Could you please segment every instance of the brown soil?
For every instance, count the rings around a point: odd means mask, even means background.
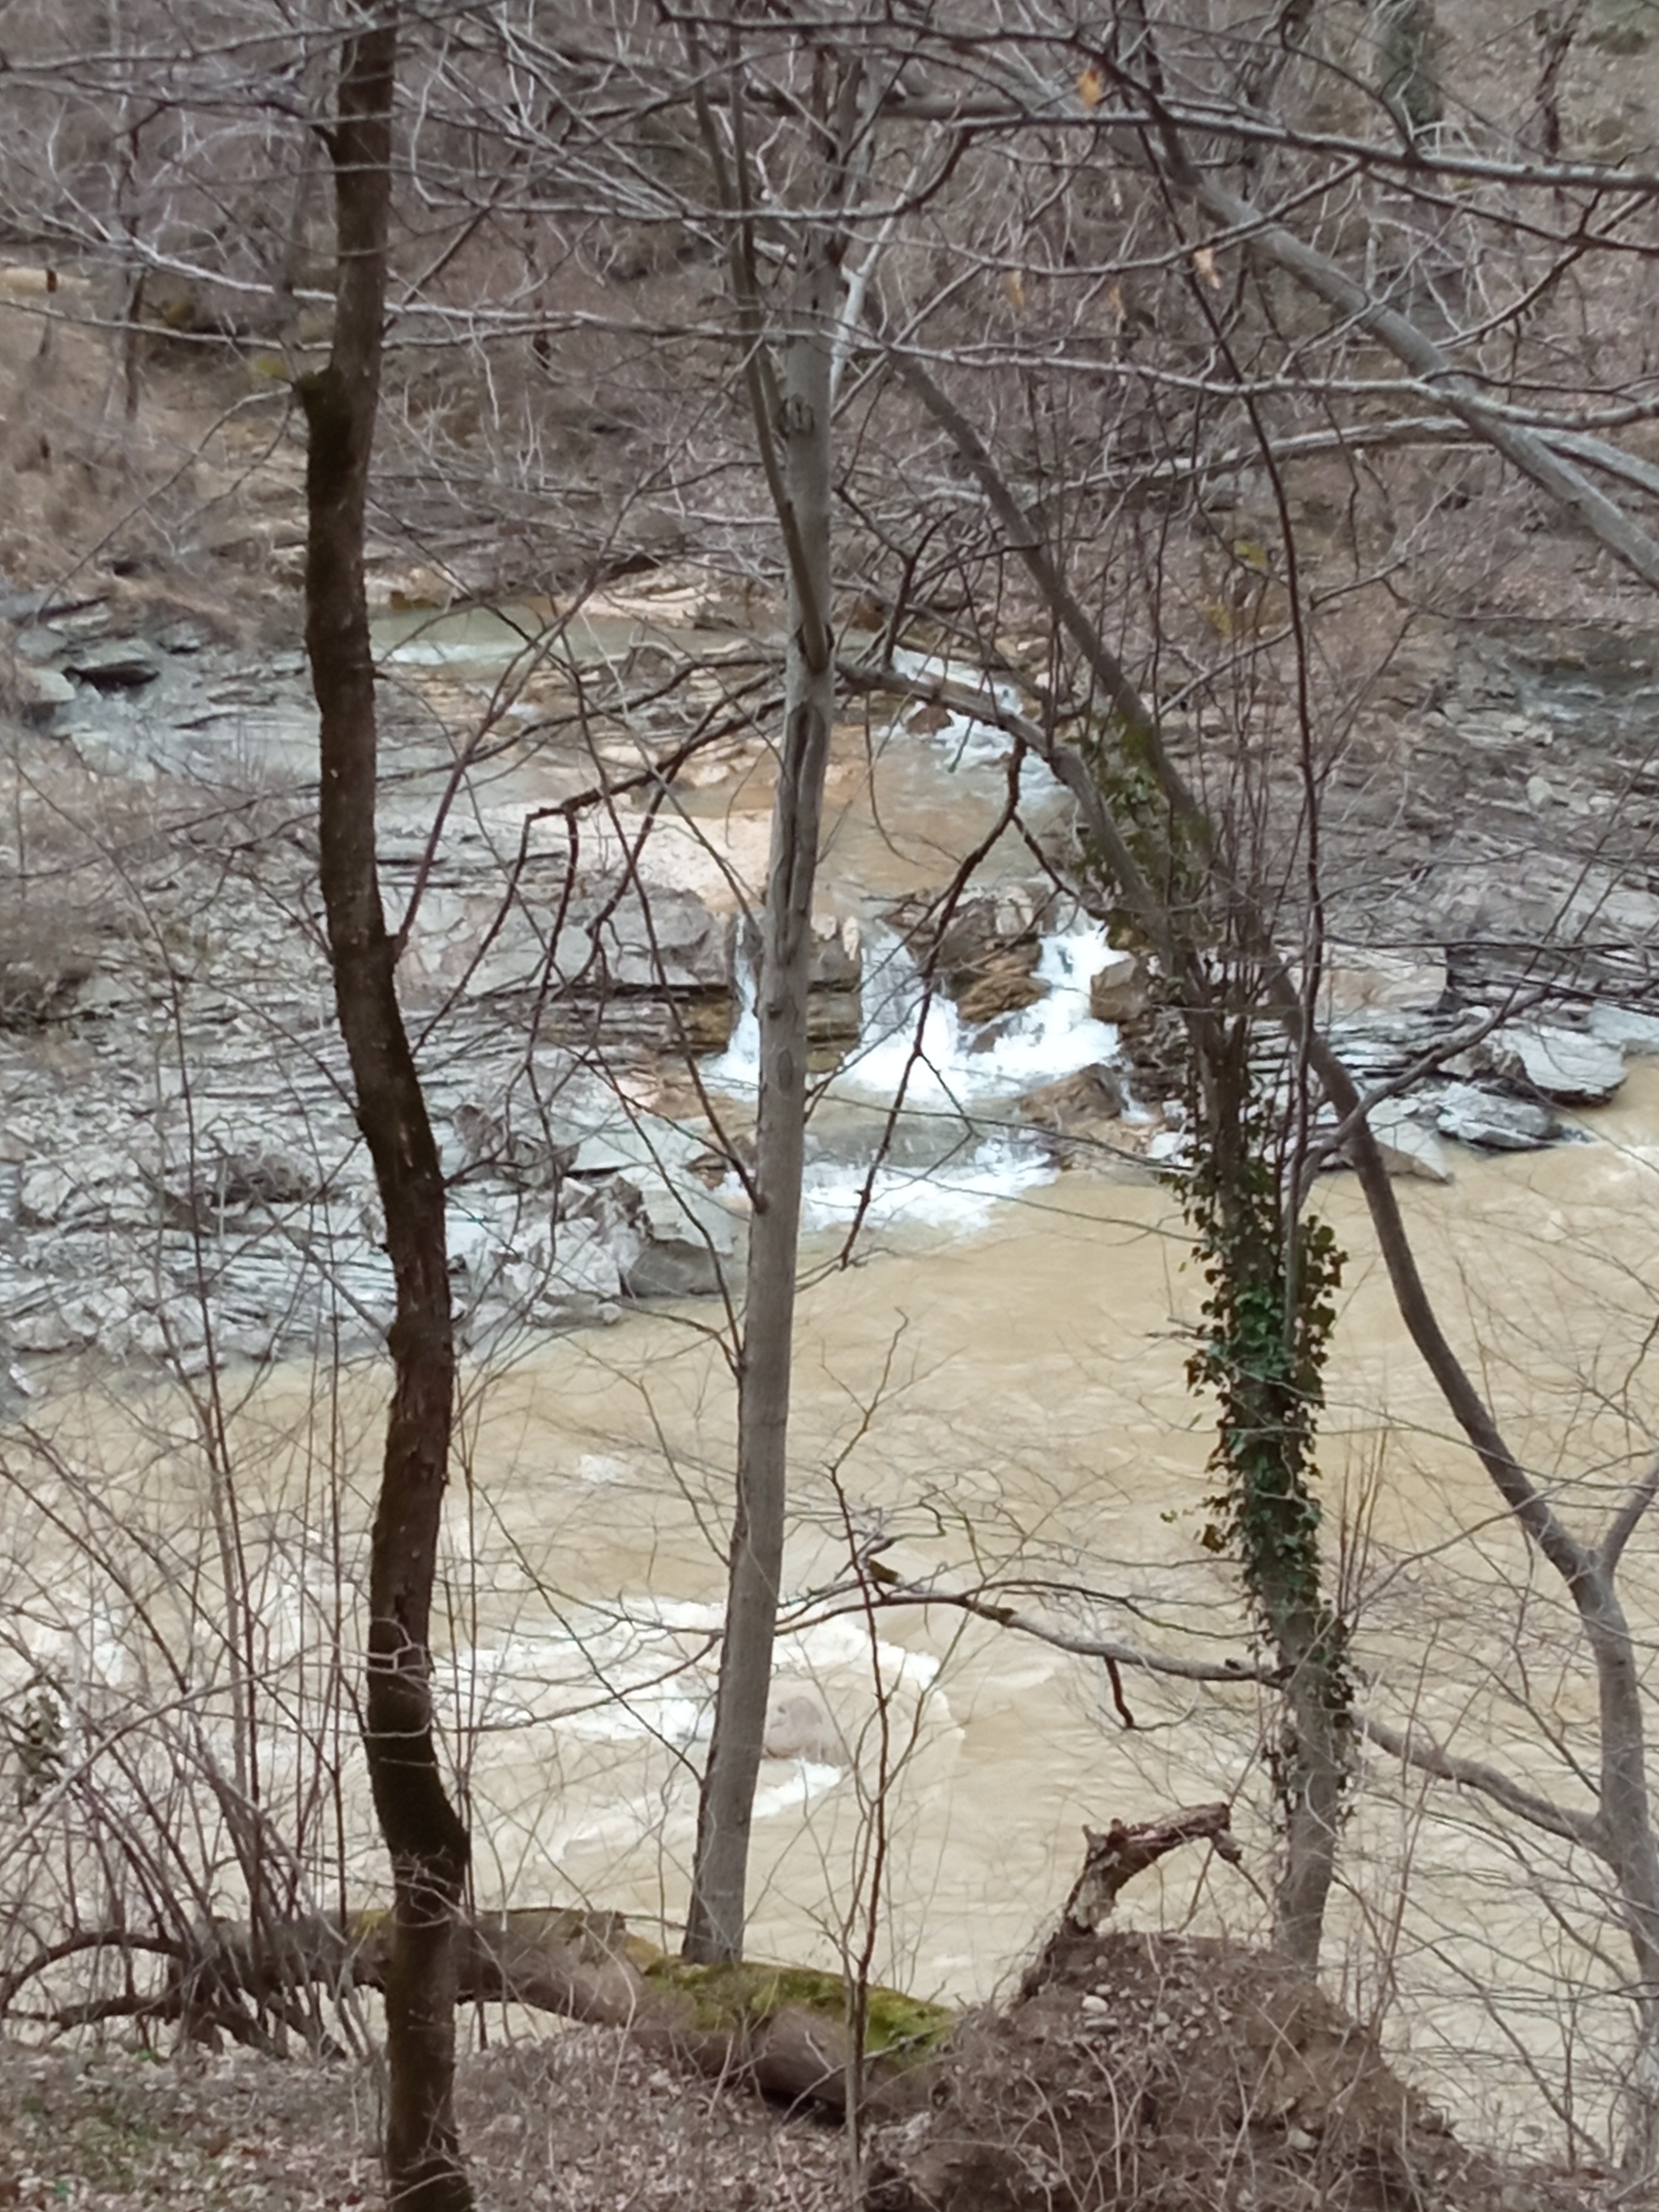
[[[1533,2212],[1583,2201],[1571,2188],[1528,2176],[1524,2183],[1457,2144],[1447,2123],[1385,2064],[1370,2037],[1305,1978],[1261,1953],[1212,1940],[1069,1930],[1055,1940],[1039,1978],[1004,2013],[972,2021],[926,2085],[927,2104],[880,2132],[865,2212]]]

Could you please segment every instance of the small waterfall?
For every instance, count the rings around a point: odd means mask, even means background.
[[[1036,974],[1048,993],[1033,1005],[972,1031],[965,1030],[954,1002],[938,988],[928,1001],[917,1039],[926,988],[915,963],[897,936],[871,932],[866,956],[864,1029],[858,1048],[836,1071],[830,1087],[832,1095],[875,1096],[890,1101],[903,1081],[908,1108],[967,1109],[973,1103],[1007,1098],[1118,1056],[1116,1028],[1094,1020],[1089,1012],[1089,985],[1110,957],[1103,927],[1085,921],[1044,938]]]
[[[760,1053],[757,1004],[757,971],[754,962],[741,949],[736,959],[734,979],[738,1012],[725,1051],[702,1060],[701,1072],[705,1084],[714,1091],[737,1097],[752,1097],[758,1089]]]
[[[909,1223],[969,1230],[983,1222],[994,1202],[1052,1179],[1053,1150],[1006,1111],[1022,1093],[1118,1056],[1117,1031],[1089,1014],[1089,983],[1110,957],[1103,927],[1083,920],[1044,939],[1036,974],[1048,989],[1036,1004],[973,1030],[964,1027],[955,1003],[940,989],[929,995],[913,957],[896,933],[872,927],[866,937],[862,1032],[858,1044],[824,1084],[813,1103],[803,1212],[809,1229],[849,1224],[862,1204],[870,1224]],[[709,1088],[736,1097],[753,1097],[759,1079],[755,975],[746,963],[738,980],[738,1016],[726,1051],[702,1064]],[[904,1101],[872,1182],[870,1170],[902,1085]]]
[[[996,723],[949,707],[945,721],[939,730],[925,733],[919,740],[945,757],[945,764],[951,771],[981,769],[1001,772],[1011,743],[1009,733]],[[918,679],[947,682],[962,693],[983,698],[988,708],[1018,711],[1030,706],[1018,684],[993,678],[975,663],[955,662],[943,657],[900,648],[892,655],[892,665],[898,673]],[[1029,799],[1044,789],[1058,788],[1048,769],[1035,754],[1028,752],[1020,769],[1022,793]],[[908,707],[895,717],[896,725],[902,725]]]

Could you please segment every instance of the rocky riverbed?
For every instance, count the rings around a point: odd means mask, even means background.
[[[392,1293],[368,1164],[355,1131],[321,945],[312,820],[310,698],[297,652],[249,659],[193,619],[131,621],[100,597],[2,596],[15,767],[0,1000],[0,1332],[12,1357],[95,1349],[113,1358],[260,1358],[385,1327]],[[472,1340],[611,1320],[630,1299],[729,1293],[742,1261],[744,1133],[753,1084],[742,1040],[745,906],[765,866],[766,757],[757,720],[732,705],[773,678],[767,647],[709,622],[695,586],[669,580],[651,594],[568,621],[404,616],[386,632],[384,863],[389,906],[407,935],[400,970],[452,1185],[456,1285]],[[1335,824],[1372,872],[1369,894],[1339,896],[1323,1003],[1398,1170],[1444,1180],[1462,1145],[1522,1150],[1579,1136],[1571,1111],[1612,1097],[1631,1054],[1659,1049],[1650,966],[1658,905],[1626,851],[1656,691],[1649,659],[1533,666],[1496,647],[1418,702],[1418,738],[1461,764],[1456,816],[1397,806],[1378,832],[1387,781],[1374,769]],[[825,1083],[813,1139],[822,1224],[849,1218],[881,1128],[897,1168],[875,1218],[895,1220],[933,1178],[978,1200],[1070,1166],[1127,1171],[1182,1157],[1178,1070],[1150,976],[1014,856],[938,921],[927,866],[908,899],[844,857],[879,777],[897,783],[914,823],[944,830],[1002,780],[1000,739],[970,714],[934,712],[840,732],[814,993],[815,1050]],[[1519,807],[1538,845],[1520,877],[1503,864]]]

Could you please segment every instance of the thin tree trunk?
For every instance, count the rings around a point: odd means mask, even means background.
[[[796,1268],[803,1173],[812,897],[836,683],[827,622],[830,588],[831,371],[838,277],[826,243],[814,240],[802,276],[783,366],[775,429],[783,445],[784,532],[792,550],[784,731],[763,926],[758,992],[760,1066],[754,1198],[740,1362],[737,1495],[729,1564],[728,1599],[713,1736],[700,1802],[694,1880],[684,1946],[687,1959],[708,1962],[741,1956],[752,1805],[763,1748],[783,1553]]]
[[[1205,881],[1179,884],[1158,867],[1136,824],[1118,822],[1092,763],[1063,745],[1039,748],[1057,776],[1079,799],[1089,832],[1137,922],[1157,949],[1176,989],[1198,1078],[1195,1121],[1201,1147],[1212,1162],[1217,1207],[1231,1212],[1226,1264],[1236,1290],[1243,1270],[1267,1265],[1268,1280],[1260,1286],[1277,1299],[1285,1280],[1275,1272],[1274,1247],[1244,1238],[1244,1186],[1248,1176],[1248,1071],[1237,1065],[1218,1004],[1223,999],[1201,957],[1207,897],[1243,939],[1247,967],[1272,956],[1271,936],[1240,884],[1216,855],[1208,824],[1165,750],[1152,708],[1110,651],[1074,594],[1034,519],[1023,509],[981,435],[921,363],[910,355],[896,356],[895,367],[956,445],[1044,600],[1093,669],[1125,734],[1125,749],[1152,767],[1176,831],[1159,834],[1171,856],[1184,849],[1205,872]],[[1275,1901],[1275,1948],[1311,1972],[1316,1966],[1334,1869],[1340,1818],[1352,1775],[1351,1687],[1342,1661],[1341,1622],[1319,1595],[1316,1547],[1299,1577],[1279,1549],[1284,1532],[1253,1547],[1246,1561],[1252,1591],[1285,1678],[1285,1739],[1278,1748],[1274,1790],[1284,1814],[1284,1870]],[[1282,1459],[1265,1478],[1286,1526],[1313,1508],[1305,1483],[1304,1449],[1296,1443],[1309,1411],[1304,1383],[1296,1379],[1291,1315],[1273,1362],[1259,1376],[1224,1358],[1207,1379],[1235,1395],[1233,1429],[1247,1458]],[[1294,1222],[1285,1220],[1279,1231],[1278,1270],[1293,1268]]]
[[[1614,1581],[1622,1540],[1614,1535],[1600,1549],[1584,1583],[1574,1592],[1596,1668],[1600,1725],[1599,1826],[1606,1859],[1614,1874],[1638,1978],[1632,1994],[1638,2024],[1636,2045],[1624,2100],[1623,2163],[1628,2173],[1646,2178],[1659,2171],[1659,1843],[1656,1843],[1647,1777],[1643,1682],[1636,1648]],[[1633,1496],[1638,1509],[1652,1493],[1652,1476]]]
[[[1265,970],[1264,1006],[1308,1059],[1346,1133],[1400,1315],[1446,1402],[1510,1513],[1567,1588],[1583,1625],[1595,1668],[1600,1705],[1598,1810],[1584,1841],[1612,1869],[1634,1960],[1638,2034],[1626,2106],[1626,2167],[1638,2172],[1659,2171],[1659,1852],[1645,1773],[1645,1712],[1630,1630],[1616,1594],[1616,1570],[1627,1537],[1659,1493],[1659,1467],[1634,1492],[1598,1553],[1575,1539],[1527,1474],[1443,1331],[1419,1270],[1397,1197],[1367,1121],[1358,1087],[1274,952],[1267,921],[1235,884],[1225,892]],[[896,355],[894,364],[955,442],[1042,595],[1079,646],[1136,738],[1156,737],[1156,720],[1074,598],[971,423],[912,356]],[[1204,995],[1170,908],[1145,875],[1089,764],[1076,750],[1033,731],[1035,747],[1078,800],[1086,824],[1151,941],[1198,1004]],[[1589,526],[1641,576],[1659,584],[1659,550],[1596,495],[1587,507],[1576,476],[1553,480],[1553,460],[1531,435],[1512,441],[1498,427],[1490,440]],[[1376,334],[1415,368],[1444,362],[1411,326],[1353,290],[1345,307],[1365,313]],[[1333,301],[1349,280],[1283,229],[1273,229],[1273,257]],[[1185,823],[1207,860],[1207,827],[1188,793],[1153,742],[1147,754],[1174,815]],[[1495,1777],[1476,1780],[1501,1802],[1555,1833],[1551,1809]],[[1243,223],[1255,210],[1193,172],[1192,188],[1211,210]],[[1313,1899],[1280,1895],[1279,1918],[1304,1914]],[[1485,435],[1486,426],[1472,407],[1466,418]],[[1316,1853],[1306,1881],[1317,1880]]]
[[[1249,1025],[1238,1024],[1194,1087],[1200,1168],[1189,1188],[1208,1289],[1200,1349],[1188,1371],[1218,1395],[1218,1443],[1211,1468],[1224,1480],[1218,1528],[1206,1540],[1223,1539],[1238,1562],[1255,1613],[1282,1677],[1281,1723],[1268,1757],[1283,1849],[1275,1899],[1273,1949],[1311,1975],[1317,1971],[1343,1805],[1353,1775],[1352,1688],[1343,1619],[1326,1597],[1315,1451],[1334,1267],[1328,1239],[1310,1230],[1286,1202],[1285,1163],[1267,1168],[1260,1156],[1264,1133],[1253,1114]],[[1204,1054],[1208,1030],[1194,1023],[1190,1037],[1195,1059]]]
[[[374,674],[363,577],[366,494],[380,386],[391,198],[392,117],[397,42],[396,9],[385,9],[344,41],[331,151],[335,173],[338,264],[334,343],[328,365],[300,384],[308,427],[307,641],[320,718],[320,874],[337,1010],[355,1084],[356,1115],[374,1164],[398,1294],[390,1346],[395,1369],[380,1492],[372,1536],[365,1738],[374,1802],[392,1863],[395,1901],[385,1991],[389,2083],[386,2155],[390,2199],[403,2212],[470,2212],[471,2193],[460,2162],[453,2115],[455,1934],[469,1841],[444,1786],[434,1747],[430,1686],[429,1614],[453,1418],[454,1360],[442,1171],[395,990],[395,947],[386,927],[376,867],[377,736]]]
[[[1285,1813],[1284,1869],[1276,1891],[1273,1948],[1312,1975],[1317,1972],[1328,1900],[1334,1877],[1339,1826],[1353,1769],[1352,1725],[1348,1717],[1348,1691],[1331,1653],[1334,1620],[1298,1607],[1275,1626],[1275,1652],[1288,1671],[1284,1692],[1288,1727],[1279,1787]]]

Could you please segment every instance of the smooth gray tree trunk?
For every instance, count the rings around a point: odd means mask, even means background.
[[[767,1713],[783,1553],[796,1273],[804,1157],[812,902],[836,684],[827,622],[830,591],[831,376],[840,277],[828,240],[814,235],[800,278],[782,360],[776,418],[787,511],[779,516],[792,551],[783,737],[762,930],[757,991],[760,1062],[753,1212],[740,1357],[737,1493],[728,1569],[728,1599],[713,1735],[700,1802],[693,1888],[684,1946],[687,1958],[710,1963],[741,1955],[751,1816]]]

